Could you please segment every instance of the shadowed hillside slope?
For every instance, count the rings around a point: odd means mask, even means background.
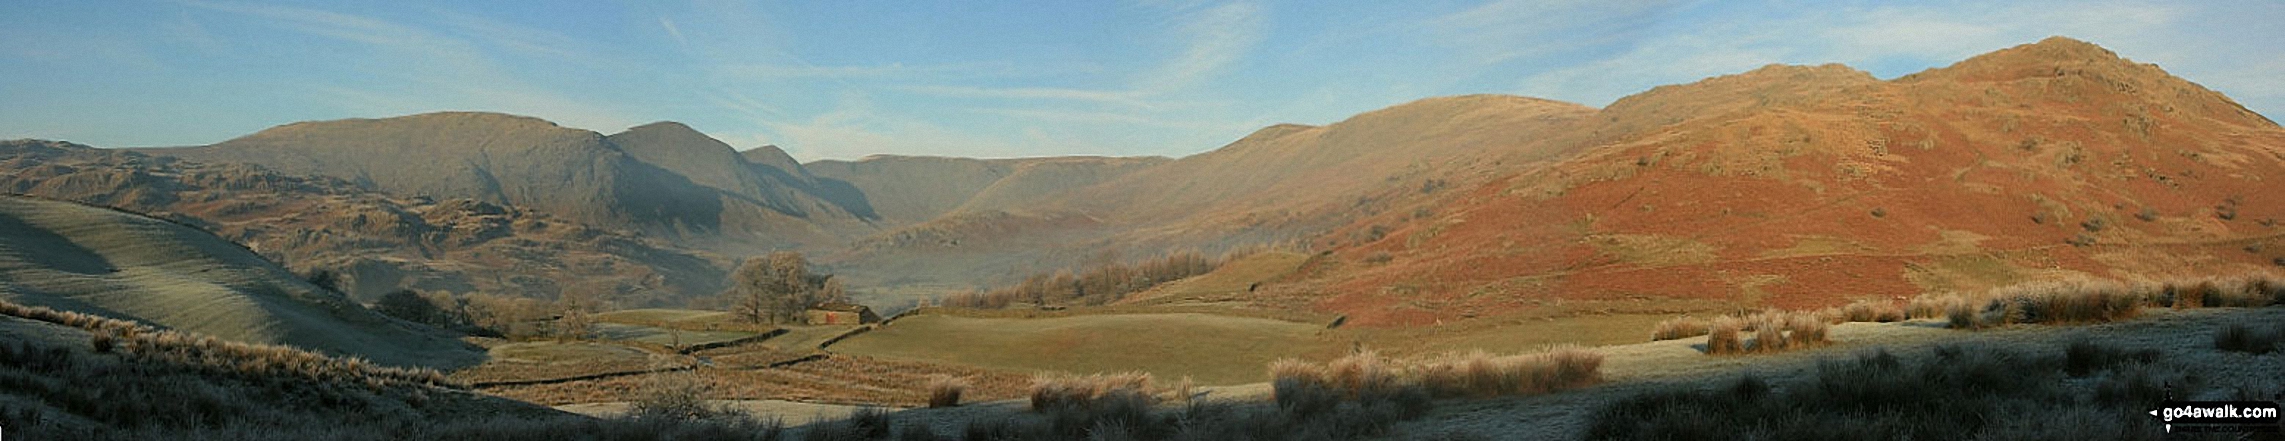
[[[125,212],[65,202],[17,196],[0,196],[0,297],[10,302],[132,320],[244,342],[286,344],[335,354],[356,356],[391,365],[453,367],[476,363],[482,354],[441,331],[386,318],[336,294],[314,286],[242,247],[190,227]]]
[[[636,228],[694,245],[724,250],[745,250],[838,242],[839,236],[870,231],[844,212],[783,189],[746,169],[733,149],[677,123],[651,124],[609,138],[591,131],[566,128],[535,118],[479,112],[442,112],[381,119],[356,119],[288,124],[210,146],[143,150],[148,153],[208,162],[256,163],[285,173],[334,176],[364,187],[398,195],[473,199],[489,203],[525,207],[596,225]]]
[[[2087,275],[2118,279],[2230,273],[2284,262],[2277,240],[2285,197],[2285,130],[2211,90],[2079,40],[2053,38],[1885,82],[1841,66],[1779,66],[1658,89],[1619,100],[1565,137],[1591,143],[1573,157],[1547,166],[1510,169],[1489,183],[1468,187],[1429,216],[1387,211],[1344,226],[1316,240],[1346,258],[1317,270],[1323,276],[1287,288],[1311,307],[1350,312],[1362,323],[1413,323],[1526,309],[1544,300],[1715,299],[1745,308],[1826,306],[1855,298],[1976,289],[2027,280]]]
[[[324,269],[342,275],[341,289],[355,298],[370,300],[395,289],[503,294],[549,299],[567,292],[585,293],[623,305],[681,304],[682,298],[719,292],[729,259],[706,253],[678,249],[662,241],[623,230],[600,228],[521,208],[471,200],[390,196],[329,178],[283,176],[259,166],[240,163],[208,164],[59,142],[22,140],[0,142],[0,192],[20,193],[114,207],[196,225],[249,247],[303,275]]]

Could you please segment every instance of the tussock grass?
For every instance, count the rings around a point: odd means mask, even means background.
[[[1140,372],[1124,372],[1104,374],[1078,375],[1055,373],[1035,376],[1029,392],[1031,408],[1037,411],[1050,411],[1069,407],[1088,408],[1107,398],[1125,398],[1130,395],[1148,400],[1153,375]]]
[[[1386,434],[1395,423],[1424,415],[1432,403],[1426,393],[1416,388],[1344,401],[1337,392],[1315,385],[1305,387],[1315,392],[1306,404],[1283,404],[1299,395],[1285,394],[1279,406],[1258,406],[1226,401],[1194,401],[1172,409],[1153,409],[1139,394],[1115,394],[1087,407],[1060,407],[1051,411],[1028,414],[983,416],[959,423],[955,438],[907,426],[897,439],[1036,440],[1336,440],[1365,439]]]
[[[925,387],[929,390],[928,407],[933,408],[955,407],[959,405],[963,394],[971,386],[967,380],[957,377],[939,374],[931,376]]]
[[[1707,338],[1705,351],[1709,354],[1732,354],[1743,353],[1747,347],[1739,335],[1743,328],[1742,322],[1735,320],[1722,320],[1712,324]]]
[[[1586,439],[2154,439],[2164,436],[2152,419],[2119,417],[2137,414],[2164,393],[2164,383],[2182,384],[2185,378],[2134,360],[2087,364],[2095,378],[2093,387],[2074,386],[2064,380],[2064,355],[2046,351],[2022,352],[1984,346],[1939,346],[1930,358],[1910,363],[1882,349],[1820,362],[1813,377],[1775,386],[1750,374],[1726,385],[1703,389],[1693,386],[1647,392],[1616,401],[1593,412]],[[2087,352],[2139,354],[2135,351],[2100,346]],[[2038,415],[2024,418],[1993,418],[1998,415]]]
[[[1905,319],[1943,319],[1951,328],[1970,329],[2017,324],[2072,324],[2108,322],[2134,318],[2144,307],[2167,307],[2181,309],[2208,307],[2258,307],[2285,304],[2285,277],[2272,272],[2225,277],[2202,277],[2154,281],[2124,282],[2085,279],[2032,282],[1996,288],[1979,293],[1949,293],[1914,297],[1903,306]]]
[[[1788,318],[1785,324],[1788,344],[1789,347],[1800,348],[1819,346],[1829,343],[1828,332],[1830,323],[1817,317],[1802,315],[1795,315]]]
[[[2256,307],[2285,304],[2285,279],[2276,274],[2264,273],[2229,277],[2208,277],[2132,283],[2098,280],[2070,280],[2033,282],[1994,289],[1976,297],[1952,295],[1924,300],[1928,302],[1942,302],[1950,327],[1968,329],[2017,324],[2074,324],[2112,322],[2136,317],[2144,307],[2170,307],[2180,309],[2208,307]],[[1915,305],[1925,301],[1916,298]]]
[[[1707,335],[1710,331],[1711,321],[1703,318],[1688,316],[1682,316],[1665,320],[1656,324],[1653,332],[1652,341],[1671,340]]]
[[[1859,300],[1839,308],[1842,322],[1878,322],[1883,323],[1907,320],[1905,306],[1894,302]]]
[[[2095,343],[2089,340],[2081,339],[2074,341],[2066,346],[2064,358],[2064,372],[2073,377],[2083,377],[2097,371],[2111,368],[2128,362],[2147,363],[2155,361],[2160,354],[2153,349],[2126,350],[2113,346]]]
[[[1771,353],[1822,346],[1829,343],[1829,316],[1820,312],[1768,310],[1745,317],[1725,317],[1714,321],[1707,336],[1705,352],[1710,355],[1753,353]],[[1745,339],[1742,334],[1751,332],[1751,339]]]
[[[2278,350],[2280,341],[2285,339],[2285,325],[2281,325],[2273,330],[2257,329],[2245,323],[2232,323],[2216,330],[2212,338],[2214,347],[2221,350],[2257,354],[2266,354]]]
[[[1362,351],[1319,365],[1297,360],[1280,360],[1270,366],[1275,393],[1281,405],[1301,405],[1320,400],[1312,395],[1324,394],[1333,399],[1360,400],[1417,390],[1435,397],[1489,397],[1539,394],[1587,386],[1599,381],[1602,356],[1576,346],[1561,346],[1540,352],[1505,356],[1496,356],[1480,350],[1463,353],[1453,353],[1405,361],[1388,360],[1372,351]]]

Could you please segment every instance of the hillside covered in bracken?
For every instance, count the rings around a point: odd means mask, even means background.
[[[1578,139],[1572,153],[1557,161],[1487,172],[1492,178],[1406,210],[1401,204],[1319,239],[1347,259],[1302,286],[1326,294],[1319,307],[1368,315],[1371,321],[1397,323],[1516,309],[1529,300],[1716,299],[1742,306],[1806,307],[2080,276],[2132,280],[2234,273],[2277,265],[2281,189],[2268,180],[2285,172],[2285,130],[2218,93],[2088,43],[2057,37],[1891,80],[1880,80],[1843,66],[1776,66],[1632,95],[1547,137]],[[1358,264],[1374,255],[1391,256],[1385,265]]]

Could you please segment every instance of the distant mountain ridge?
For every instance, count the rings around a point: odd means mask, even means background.
[[[2256,240],[2276,227],[2285,192],[2260,177],[2285,175],[2285,129],[2216,92],[2085,42],[2055,37],[1886,81],[1844,65],[1773,66],[1643,91],[1598,108],[1528,97],[1477,95],[1425,98],[1319,126],[1275,124],[1212,151],[1179,158],[1051,158],[985,159],[893,156],[799,163],[772,145],[740,151],[678,123],[655,123],[608,136],[507,115],[454,113],[293,124],[208,147],[147,151],[207,161],[256,163],[290,173],[323,175],[394,194],[447,194],[659,235],[689,246],[739,255],[774,249],[803,249],[859,285],[918,296],[1006,281],[1010,277],[1174,250],[1214,250],[1269,244],[1331,252],[1308,270],[1265,293],[1285,306],[1357,313],[1358,323],[1419,323],[1462,309],[1503,310],[1521,296],[1724,298],[1745,307],[1814,305],[1834,300],[1811,287],[1850,285],[1869,295],[1896,295],[2062,276],[2143,277],[2166,269],[2144,245]],[[2254,265],[2276,253],[2201,256],[2220,266]],[[1856,262],[1839,273],[1799,263],[1806,258]],[[1985,253],[1990,260],[1965,269],[1954,262]],[[383,163],[419,157],[426,166]]]
[[[356,119],[288,124],[210,146],[139,150],[147,153],[207,162],[240,162],[258,164],[288,173],[339,177],[364,187],[400,195],[474,199],[490,203],[528,207],[591,224],[632,228],[716,249],[763,249],[834,243],[843,234],[862,234],[870,229],[861,218],[769,174],[756,173],[734,149],[676,122],[653,123],[608,136],[590,131],[565,128],[535,118],[480,112],[441,112],[382,119]]]
[[[322,176],[286,176],[257,165],[241,163],[212,164],[52,141],[0,141],[0,191],[115,207],[197,226],[247,246],[304,274],[322,270],[342,275],[341,290],[366,301],[396,289],[513,295],[549,299],[574,291],[626,305],[679,305],[690,296],[710,295],[720,290],[730,261],[722,256],[679,248],[635,232],[582,224],[526,208],[472,200],[394,196]]]

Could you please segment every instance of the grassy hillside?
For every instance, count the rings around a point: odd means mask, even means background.
[[[480,357],[473,348],[438,330],[385,318],[333,292],[319,289],[246,249],[196,229],[134,214],[66,202],[0,195],[0,300],[126,319],[243,342],[285,344],[396,365],[450,367],[475,363]]]

